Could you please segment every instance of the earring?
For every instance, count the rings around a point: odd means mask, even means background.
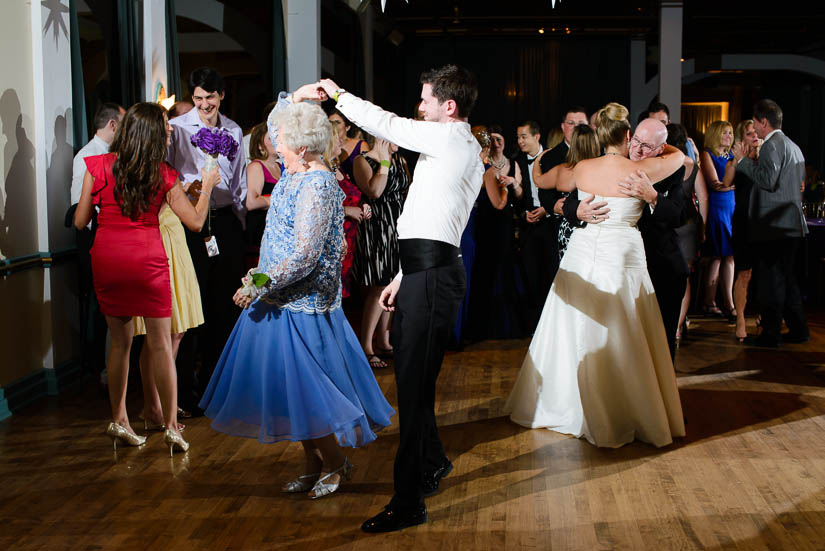
[[[308,168],[309,167],[309,163],[308,162],[304,160],[304,156],[305,150],[302,150],[299,155],[299,159],[302,164],[305,168]]]

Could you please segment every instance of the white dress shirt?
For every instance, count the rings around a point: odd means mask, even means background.
[[[110,145],[97,135],[94,135],[91,141],[78,151],[73,160],[73,167],[70,194],[72,204],[78,203],[81,195],[83,181],[87,168],[84,159],[87,157],[105,154],[109,152]]]
[[[234,160],[230,162],[228,158],[222,155],[218,156],[218,168],[221,178],[220,183],[213,188],[211,195],[210,208],[219,208],[231,206],[243,225],[246,216],[245,201],[247,191],[246,172],[246,152],[243,146],[243,135],[241,127],[224,115],[219,113],[217,126],[230,132],[233,138],[239,145],[238,152]],[[168,121],[172,128],[171,143],[167,152],[167,160],[179,173],[180,181],[185,184],[201,179],[201,170],[205,161],[205,154],[190,142],[191,137],[206,126],[201,120],[196,109]]]
[[[532,193],[533,207],[534,209],[540,207],[539,196],[539,189],[536,185],[533,180],[533,172],[532,168],[536,158],[542,153],[544,147],[540,146],[539,150],[536,155],[531,157],[528,153],[527,160],[530,161],[527,171]]]
[[[105,154],[109,152],[110,145],[96,134],[95,134],[90,142],[78,151],[73,160],[72,180],[70,191],[71,204],[75,204],[79,202],[82,192],[82,186],[87,168],[85,162],[85,158],[87,157]],[[87,228],[91,228],[91,220],[87,226]]]
[[[352,122],[375,136],[391,142],[403,148],[421,153],[415,168],[411,185],[397,224],[398,239],[420,238],[441,241],[458,247],[473,205],[482,187],[484,170],[480,157],[481,148],[466,122],[445,123],[420,121],[399,117],[349,93],[342,93],[337,104],[338,109]]]

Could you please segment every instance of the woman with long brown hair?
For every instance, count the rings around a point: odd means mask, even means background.
[[[171,340],[171,289],[169,267],[159,229],[158,212],[165,201],[188,228],[198,232],[205,221],[209,206],[209,195],[220,178],[216,170],[203,173],[200,195],[194,208],[187,198],[174,169],[164,162],[170,130],[164,109],[157,104],[139,103],[130,108],[123,117],[108,154],[90,157],[85,160],[87,169],[74,221],[76,228],[84,228],[91,218],[95,206],[99,207],[98,228],[91,254],[95,292],[109,329],[111,344],[107,366],[113,420],[104,432],[112,438],[115,449],[118,442],[134,446],[142,445],[147,438],[135,434],[129,423],[125,401],[131,343],[133,335],[133,316],[144,316],[146,328],[146,346],[163,409],[164,441],[171,448],[186,451],[190,445],[180,436],[177,421],[177,385]]]

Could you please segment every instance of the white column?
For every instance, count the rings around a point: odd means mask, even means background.
[[[374,56],[373,33],[373,28],[374,14],[373,9],[371,6],[359,14],[362,35],[363,47],[363,54],[365,78],[365,100],[374,101],[374,69],[373,65]]]
[[[143,50],[144,72],[144,99],[153,103],[169,96],[166,60],[165,0],[143,0]]]
[[[646,44],[644,39],[633,39],[630,43],[630,119],[634,125],[638,116],[648,105],[650,98],[645,96],[646,50]]]
[[[286,23],[287,45],[287,75],[289,91],[293,91],[302,85],[319,80],[321,76],[321,41],[320,37],[321,15],[321,0],[287,0],[287,16]]]
[[[663,0],[661,4],[659,46],[660,44],[659,71],[659,101],[667,105],[670,110],[670,117],[673,122],[680,122],[682,75],[681,63],[682,49],[683,1]]]
[[[37,200],[35,215],[37,220],[37,247],[40,252],[59,250],[72,244],[73,236],[63,228],[63,216],[69,205],[69,192],[71,179],[72,147],[72,124],[71,63],[68,0],[49,0],[45,2],[31,2],[33,90],[34,94],[34,167]],[[50,304],[52,299],[51,269],[45,269],[43,281],[43,304]],[[41,318],[44,341],[53,343],[53,330],[52,315],[45,314]],[[49,345],[43,357],[43,368],[54,368],[54,346]]]

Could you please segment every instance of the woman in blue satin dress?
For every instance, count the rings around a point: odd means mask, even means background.
[[[388,426],[394,412],[381,392],[360,345],[341,309],[341,265],[345,250],[343,231],[343,192],[321,156],[331,139],[331,126],[321,107],[303,100],[319,100],[317,89],[309,84],[289,96],[283,92],[268,121],[271,142],[284,160],[285,170],[271,196],[258,267],[250,271],[233,300],[244,309],[231,334],[200,404],[214,429],[231,435],[256,438],[264,444],[286,440],[302,442],[306,457],[306,473],[283,485],[284,492],[307,492],[312,499],[334,492],[353,469],[340,446],[360,447],[376,439],[375,431]]]
[[[732,220],[735,206],[734,185],[735,168],[730,151],[733,141],[733,127],[728,121],[714,121],[705,131],[705,151],[702,152],[700,165],[708,190],[708,217],[706,231],[709,253],[712,258],[706,277],[704,305],[703,309],[706,314],[723,315],[730,317],[736,317],[733,300],[734,265],[732,235]],[[717,287],[721,287],[723,306],[716,306]]]

